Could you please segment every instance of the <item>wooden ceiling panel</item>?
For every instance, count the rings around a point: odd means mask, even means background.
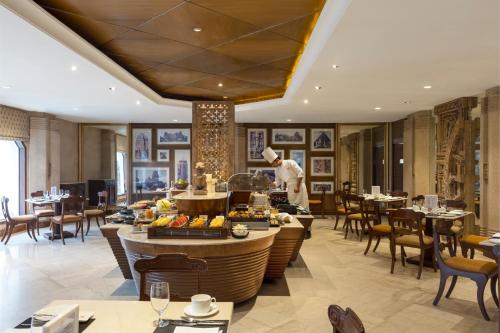
[[[326,0],[237,0],[189,0],[194,3],[249,23],[265,28],[283,23],[302,16],[321,10],[325,1]]]
[[[129,27],[134,27],[147,21],[153,17],[171,9],[184,1],[180,0],[34,0],[40,5],[44,7],[48,7],[57,9],[82,16],[109,23]]]
[[[258,28],[249,24],[201,7],[189,3],[185,3],[164,14],[149,21],[137,29],[175,40],[184,42],[193,45],[206,48],[226,42],[246,34],[256,31]],[[201,28],[202,32],[195,32],[192,28]]]
[[[268,62],[288,56],[292,56],[300,52],[303,45],[295,41],[269,31],[263,31],[238,39],[226,44],[217,47],[211,50],[228,56],[257,64]]]
[[[104,45],[102,48],[104,52],[114,54],[127,56],[137,58],[144,61],[150,61],[162,63],[166,63],[178,59],[186,57],[201,51],[201,49],[189,45],[164,38],[150,34],[136,31],[129,31],[121,35]]]
[[[68,12],[52,9],[47,9],[51,14],[73,30],[75,32],[92,44],[98,46],[105,44],[115,38],[120,34],[126,32],[128,28],[103,22],[77,15]]]
[[[221,100],[224,96],[237,103],[243,103],[283,96],[299,58],[326,0],[126,0],[33,0],[163,97],[187,100]],[[193,28],[202,28],[199,33]]]

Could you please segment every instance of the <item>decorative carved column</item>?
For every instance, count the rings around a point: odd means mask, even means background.
[[[217,178],[224,181],[228,179],[234,172],[235,134],[235,122],[234,103],[222,101],[220,102],[208,101],[210,102],[193,102],[192,117],[192,172],[194,172],[194,166],[196,162],[205,162],[206,173],[211,174],[213,178]]]

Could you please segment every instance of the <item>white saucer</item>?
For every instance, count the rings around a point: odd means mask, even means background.
[[[496,244],[500,244],[500,239],[496,238],[492,238],[490,239],[489,240],[489,241]]]
[[[190,304],[184,308],[184,313],[189,316],[192,317],[207,317],[216,314],[219,310],[218,305],[215,303],[211,303],[210,307],[210,311],[209,311],[205,313],[196,313],[192,311],[191,304]]]

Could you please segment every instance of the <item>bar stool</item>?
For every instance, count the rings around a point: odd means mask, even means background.
[[[35,234],[36,217],[33,215],[22,215],[14,217],[11,217],[9,213],[8,206],[9,199],[4,196],[1,199],[1,204],[2,212],[6,222],[6,227],[5,231],[1,240],[3,242],[5,239],[5,243],[6,246],[11,236],[14,229],[17,225],[26,224],[26,230],[29,237],[37,241]],[[31,233],[29,232],[31,227]]]

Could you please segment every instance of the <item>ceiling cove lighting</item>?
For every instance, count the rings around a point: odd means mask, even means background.
[[[376,106],[378,107],[374,107],[374,110],[380,110],[383,108]]]
[[[193,30],[195,32],[201,32],[204,30],[200,27],[193,27],[192,31]]]
[[[73,72],[77,71],[77,66],[76,65],[72,65],[70,68],[72,72],[73,70]]]
[[[340,66],[336,64],[333,64],[332,67],[334,69],[338,69]]]
[[[430,89],[433,87],[430,85],[426,85],[422,87],[425,89]]]
[[[304,104],[308,104],[309,103],[308,99],[304,99],[303,102]]]

